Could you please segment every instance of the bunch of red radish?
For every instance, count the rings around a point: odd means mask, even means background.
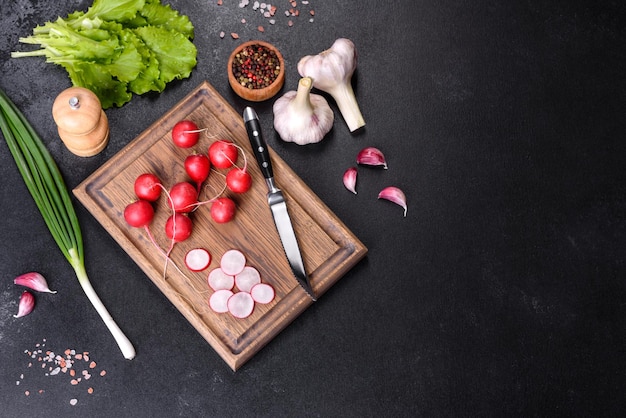
[[[134,183],[134,190],[137,200],[127,206],[124,211],[124,219],[132,227],[145,228],[152,242],[156,245],[148,227],[155,216],[152,204],[158,200],[163,192],[167,193],[168,202],[173,214],[165,222],[165,233],[172,243],[183,242],[191,236],[193,225],[189,215],[200,206],[211,203],[210,212],[211,218],[217,223],[228,223],[234,218],[236,211],[236,204],[231,198],[221,195],[226,188],[235,193],[244,193],[251,188],[252,179],[247,170],[247,159],[243,150],[229,139],[219,139],[210,144],[207,154],[194,152],[184,159],[184,169],[190,181],[182,181],[175,184],[168,190],[154,173],[145,173],[138,176]],[[173,127],[171,135],[174,144],[183,149],[191,148],[197,144],[203,131],[192,120],[182,120]],[[212,168],[229,170],[225,176],[225,187],[216,197],[204,201],[200,200],[202,186],[208,178]],[[240,168],[236,164],[240,150],[244,158],[244,166]]]

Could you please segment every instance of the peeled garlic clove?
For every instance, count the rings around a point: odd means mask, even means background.
[[[405,195],[402,190],[394,186],[390,186],[385,188],[379,193],[378,198],[388,200],[400,206],[404,209],[404,217],[406,217],[407,209],[406,199]]]
[[[39,273],[35,272],[29,272],[19,276],[14,279],[14,284],[24,286],[36,291],[41,292],[54,293],[58,293],[49,289],[46,279]]]
[[[29,291],[24,291],[21,296],[18,307],[18,312],[13,318],[19,318],[27,315],[33,311],[35,304],[35,299],[32,293],[28,292]]]
[[[357,164],[377,166],[383,166],[385,170],[388,168],[384,154],[377,148],[373,147],[366,147],[359,152],[356,160]]]
[[[352,193],[357,194],[356,190],[357,170],[356,168],[352,167],[351,167],[345,171],[343,175],[343,183],[347,190],[351,191]]]

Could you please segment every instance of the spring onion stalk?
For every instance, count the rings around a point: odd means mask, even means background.
[[[91,284],[86,271],[82,235],[78,219],[67,188],[56,163],[38,135],[24,116],[0,88],[0,128],[24,181],[56,243],[74,270],[83,290],[113,336],[126,360],[134,358],[135,350],[132,344],[115,322],[98,296]]]

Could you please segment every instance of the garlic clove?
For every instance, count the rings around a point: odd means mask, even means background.
[[[344,172],[343,179],[343,183],[347,190],[351,191],[352,193],[357,194],[356,187],[357,173],[357,169],[354,167],[350,167]]]
[[[14,279],[14,284],[24,286],[36,291],[41,292],[54,293],[58,293],[49,289],[46,279],[38,272],[29,272],[19,276]]]
[[[358,154],[356,160],[357,164],[365,165],[378,166],[383,166],[385,170],[388,168],[384,154],[377,148],[373,147],[366,147],[361,150]]]
[[[21,296],[18,307],[18,312],[13,318],[19,318],[25,316],[29,314],[33,311],[35,304],[35,299],[32,293],[28,292],[29,291],[24,291]]]
[[[384,199],[392,202],[400,206],[404,209],[404,217],[406,217],[407,210],[407,206],[406,199],[404,192],[400,189],[394,186],[390,186],[383,189],[378,195],[378,199]]]

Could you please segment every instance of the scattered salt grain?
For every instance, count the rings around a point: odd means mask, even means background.
[[[84,381],[90,380],[93,376],[91,370],[95,373],[97,365],[95,361],[90,360],[88,351],[79,352],[71,349],[64,350],[64,356],[56,354],[51,350],[44,351],[39,347],[45,347],[45,338],[43,344],[38,343],[34,351],[24,350],[24,353],[30,358],[40,361],[44,376],[57,379],[61,376],[68,375],[70,385],[78,387]],[[35,393],[32,389],[23,390],[26,397],[32,393],[44,394],[46,390],[43,388],[37,388]],[[25,374],[21,373],[18,380],[16,382],[16,386],[25,385]],[[78,365],[77,360],[81,360],[84,368],[78,370],[80,377],[76,377]],[[73,398],[69,401],[71,405],[75,405],[79,402],[77,398]],[[97,374],[101,377],[106,375],[106,370],[99,370]],[[87,394],[91,394],[95,391],[92,385],[87,390]],[[28,369],[32,368],[33,361],[27,363]]]

